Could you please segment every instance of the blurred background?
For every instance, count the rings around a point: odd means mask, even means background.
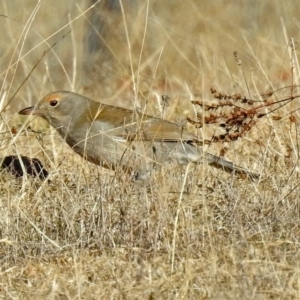
[[[2,93],[7,92],[2,101],[7,101],[16,91],[46,50],[57,43],[41,60],[15,97],[12,103],[15,110],[34,102],[49,91],[65,89],[75,91],[96,99],[104,99],[115,104],[128,105],[125,99],[134,99],[133,104],[151,100],[151,93],[186,96],[190,98],[204,96],[212,85],[229,92],[237,89],[241,92],[246,91],[246,85],[233,53],[237,50],[249,86],[257,88],[261,92],[273,85],[277,87],[290,82],[290,59],[288,53],[288,43],[292,37],[297,44],[299,25],[298,17],[300,8],[292,1],[283,2],[277,1],[220,1],[173,0],[163,1],[110,0],[60,1],[36,1],[32,0],[12,1],[2,0],[0,6],[2,34],[0,44],[1,57],[0,66]]]

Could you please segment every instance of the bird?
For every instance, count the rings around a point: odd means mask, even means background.
[[[230,173],[243,174],[251,178],[255,178],[259,175],[236,165],[218,156],[202,151],[201,142],[196,136],[177,124],[158,117],[152,116],[136,111],[95,101],[76,93],[68,91],[55,91],[44,96],[36,105],[22,109],[18,114],[25,115],[36,115],[42,117],[54,128],[70,147],[84,159],[97,165],[114,170],[119,167],[133,176],[137,180],[147,179],[155,169],[167,162],[175,162],[181,165],[192,163],[200,163],[205,161],[210,165]]]

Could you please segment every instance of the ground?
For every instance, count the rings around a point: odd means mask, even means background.
[[[17,178],[3,170],[0,179],[0,250],[1,264],[0,297],[4,299],[299,299],[300,210],[299,205],[299,132],[298,93],[299,75],[298,54],[299,8],[294,2],[256,1],[212,1],[146,1],[142,4],[135,0],[118,2],[108,1],[42,1],[24,0],[16,2],[3,0],[0,5],[1,25],[4,29],[0,39],[1,119],[1,156],[20,154],[39,158],[50,173],[49,180],[44,181],[31,176]],[[232,108],[220,107],[211,111],[190,102],[218,103],[215,93],[240,94],[249,102],[237,104],[248,110],[263,105],[254,115],[254,122],[238,138],[202,145],[211,153],[224,156],[238,165],[258,173],[256,180],[215,169],[205,164],[183,166],[165,165],[146,182],[137,182],[121,172],[110,171],[86,162],[70,149],[51,127],[40,119],[16,115],[19,110],[35,103],[47,93],[55,90],[72,90],[98,101],[137,109],[184,125],[202,139],[210,141],[225,130],[220,122],[197,129],[187,119],[197,120],[197,113],[232,116]],[[273,95],[263,96],[271,90]],[[259,118],[259,113],[269,113]]]

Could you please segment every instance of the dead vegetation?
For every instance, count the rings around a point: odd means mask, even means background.
[[[243,8],[248,1],[207,4],[200,4],[196,1],[174,1],[168,5],[155,1],[138,6],[137,11],[127,8],[129,2],[123,1],[123,9],[106,21],[110,24],[118,17],[116,28],[123,31],[101,36],[106,49],[111,49],[105,60],[99,53],[90,56],[89,69],[85,69],[84,51],[80,47],[89,11],[70,1],[56,3],[64,18],[48,19],[54,7],[44,2],[41,7],[33,1],[27,0],[19,8],[6,1],[0,7],[8,18],[0,19],[6,29],[0,44],[3,55],[1,59],[1,156],[18,154],[39,158],[50,172],[50,181],[28,176],[17,178],[5,170],[0,173],[0,250],[1,264],[0,297],[7,299],[299,299],[299,238],[300,234],[299,197],[299,72],[297,43],[284,37],[298,33],[297,22],[291,20],[300,14],[296,5],[284,5],[268,1]],[[50,91],[59,89],[75,90],[92,98],[106,96],[106,102],[118,105],[135,107],[179,123],[190,128],[204,141],[202,146],[260,174],[260,178],[253,182],[203,165],[182,167],[167,165],[153,175],[149,182],[131,182],[127,176],[102,169],[84,161],[70,150],[42,120],[21,118],[14,114]],[[68,24],[72,32],[60,40],[66,34],[62,26],[82,13],[78,21]],[[41,42],[44,48],[23,56]],[[46,43],[43,43],[55,30],[62,30]],[[56,42],[55,46],[44,57],[43,52]],[[30,72],[30,75],[16,95],[12,98]],[[27,35],[20,33],[28,28]],[[282,17],[279,24],[278,11]],[[124,30],[124,19],[128,27]]]

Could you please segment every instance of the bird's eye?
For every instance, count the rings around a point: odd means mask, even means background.
[[[58,103],[58,101],[56,100],[52,100],[49,102],[50,106],[55,107]]]

